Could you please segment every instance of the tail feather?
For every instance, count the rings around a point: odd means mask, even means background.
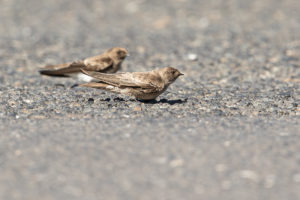
[[[100,89],[116,93],[121,93],[121,92],[120,88],[104,83],[100,82],[88,82],[90,83],[86,83],[79,85],[82,87],[89,87],[93,88]]]
[[[90,83],[86,83],[79,85],[82,87],[88,87],[100,89],[108,90],[107,87],[108,89],[110,85],[104,83],[94,82],[88,82]]]
[[[75,63],[68,63],[56,65],[49,65],[45,67],[39,71],[41,75],[56,76],[69,76],[68,74],[76,73],[80,72],[80,69],[85,67],[84,63],[82,62],[79,62]]]

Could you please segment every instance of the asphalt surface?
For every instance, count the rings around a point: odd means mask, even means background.
[[[78,1],[1,0],[0,6],[0,199],[65,199],[173,199],[249,199],[295,200],[300,199],[300,19],[300,2],[296,0],[280,0],[208,1],[185,0],[149,1],[142,0],[128,1],[123,0],[109,1],[84,0]],[[131,98],[89,88],[71,87],[78,80],[63,78],[51,78],[39,75],[38,70],[41,66],[76,60],[98,54],[115,45],[128,48],[131,56],[125,60],[122,71],[145,71],[170,65],[185,73],[169,89],[154,101],[147,103],[137,101]]]

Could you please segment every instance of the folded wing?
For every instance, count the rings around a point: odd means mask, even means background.
[[[158,79],[161,78],[154,75],[148,73],[150,72],[142,72],[128,73],[108,74],[83,70],[82,71],[83,73],[96,79],[102,82],[121,88],[126,87],[139,88],[155,90],[161,90],[162,87],[163,89],[163,84],[161,80]]]
[[[113,67],[113,61],[112,59],[108,57],[104,57],[100,55],[100,56],[91,57],[84,60],[85,68],[82,68],[89,71],[104,72],[108,71],[109,70]]]

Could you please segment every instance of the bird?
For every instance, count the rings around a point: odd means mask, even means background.
[[[86,82],[92,81],[91,77],[88,77],[81,73],[81,69],[88,71],[100,72],[105,73],[114,73],[118,71],[121,67],[123,60],[129,55],[127,49],[119,47],[114,47],[104,52],[103,54],[91,57],[86,58],[82,60],[63,64],[54,65],[50,65],[46,66],[40,70],[40,74],[44,75],[60,77],[66,77],[75,76],[80,79]]]
[[[94,82],[86,83],[79,85],[82,87],[88,87],[100,89],[130,96],[132,96],[139,100],[153,100],[161,94],[167,89],[169,85],[173,83],[179,76],[183,75],[180,71],[172,67],[166,67],[154,70],[146,72],[127,72],[111,74],[107,74],[98,72],[89,71],[82,69],[83,73],[93,78],[99,82]]]

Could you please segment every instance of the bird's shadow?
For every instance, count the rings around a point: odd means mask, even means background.
[[[154,100],[137,100],[139,101],[146,104],[153,104],[162,103],[171,105],[178,104],[182,104],[187,102],[187,98],[183,99],[184,100],[180,99],[172,100],[162,99],[158,100],[160,101]]]
[[[184,98],[186,99],[181,100],[183,99],[170,100],[164,99],[160,99],[159,101],[155,100],[145,100],[131,99],[127,99],[128,102],[129,101],[136,102],[136,101],[147,104],[156,104],[160,103],[172,105],[177,104],[181,104],[186,103],[188,98]],[[112,99],[108,98],[107,98],[101,101],[106,101],[108,102],[112,100],[115,102],[122,102],[126,101],[124,98],[117,97]]]

